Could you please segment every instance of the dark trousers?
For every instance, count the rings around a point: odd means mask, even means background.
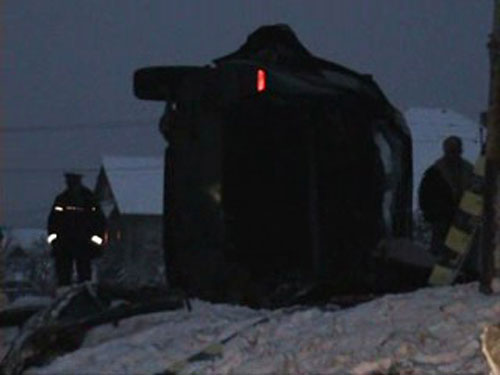
[[[495,275],[495,267],[494,246],[485,246],[481,243],[479,251],[480,253],[480,276],[479,280],[482,285],[491,285],[493,279]]]
[[[54,258],[57,281],[58,286],[66,286],[72,284],[73,265],[77,266],[76,267],[77,279],[79,283],[91,280],[92,271],[91,266],[91,260],[89,256],[85,256],[85,254],[79,254],[75,256],[70,250],[62,248],[54,252]]]
[[[432,230],[432,234],[430,248],[431,253],[439,258],[439,257],[443,256],[444,252],[444,244],[450,225],[449,221],[439,221],[431,224]]]

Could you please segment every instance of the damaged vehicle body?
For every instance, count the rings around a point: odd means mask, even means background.
[[[148,67],[137,70],[134,77],[134,92],[139,99],[166,101],[165,112],[160,122],[160,130],[168,144],[165,154],[164,243],[168,282],[171,286],[184,288],[191,294],[218,300],[245,299],[239,292],[249,287],[258,297],[268,296],[285,283],[329,283],[332,293],[365,292],[393,289],[400,280],[391,277],[374,255],[383,238],[411,237],[412,171],[410,134],[399,111],[391,105],[371,76],[360,74],[337,64],[315,57],[302,46],[291,29],[287,25],[262,26],[251,35],[240,49],[203,67],[189,66]]]

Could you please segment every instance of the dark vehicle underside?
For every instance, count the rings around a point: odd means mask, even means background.
[[[165,156],[165,193],[164,230],[165,258],[169,283],[204,298],[261,304],[278,294],[283,285],[307,285],[318,284],[327,285],[328,293],[383,292],[417,285],[422,275],[408,275],[407,270],[379,262],[375,255],[382,239],[411,236],[411,142],[409,133],[399,113],[387,100],[372,78],[313,56],[301,44],[286,25],[276,25],[259,28],[238,51],[214,61],[215,66],[199,67],[180,66],[142,68],[135,73],[135,93],[140,99],[166,101],[166,108],[159,127],[168,143]]]

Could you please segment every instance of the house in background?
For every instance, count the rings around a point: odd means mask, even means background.
[[[1,288],[11,301],[16,298],[25,295],[35,295],[49,292],[53,284],[53,277],[51,267],[50,250],[46,240],[47,235],[45,230],[32,228],[8,228],[4,230],[4,238],[2,242],[1,263],[0,269],[1,277]]]
[[[99,280],[104,281],[120,282],[124,285],[152,285],[164,282],[164,266],[162,244],[162,226],[164,170],[162,157],[127,157],[105,156],[97,178],[95,192],[103,212],[107,218],[108,227],[107,242],[103,255],[97,263],[97,276]]]
[[[3,261],[5,262],[4,275],[4,281],[28,281],[32,279],[33,268],[33,264],[37,261],[39,257],[49,257],[49,247],[46,241],[47,234],[45,230],[32,228],[9,228],[4,231],[5,237],[3,245]]]

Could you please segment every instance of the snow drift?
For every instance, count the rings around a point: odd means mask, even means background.
[[[305,373],[352,374],[488,374],[488,365],[481,352],[480,335],[484,326],[500,322],[500,297],[498,285],[494,296],[485,296],[478,293],[476,283],[452,287],[428,288],[406,294],[390,295],[346,310],[335,310],[334,306],[319,308],[295,308],[272,311],[194,301],[192,312],[178,311],[143,315],[121,321],[118,328],[108,324],[89,331],[81,349],[58,358],[44,367],[30,368],[25,374],[156,374],[175,367],[184,373],[223,374],[301,374]],[[226,338],[220,351],[211,356],[197,356],[200,360],[181,365],[183,360]]]

